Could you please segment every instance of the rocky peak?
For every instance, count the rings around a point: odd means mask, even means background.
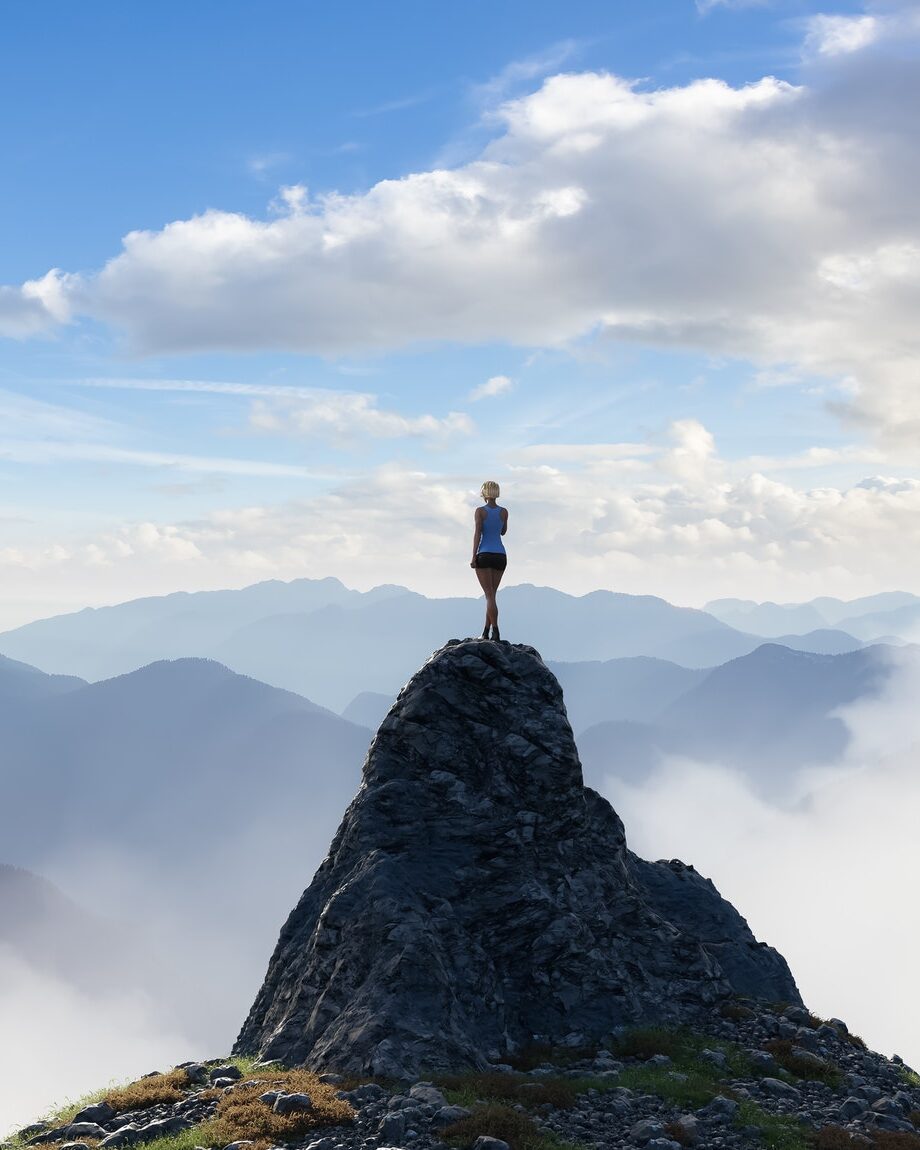
[[[371,743],[360,787],[316,876],[281,931],[266,978],[237,1041],[236,1050],[317,1068],[402,1077],[426,1070],[478,1066],[533,1040],[559,1041],[575,1032],[598,1039],[624,1024],[640,1021],[692,1022],[734,992],[770,1000],[801,1001],[782,956],[755,940],[741,916],[690,866],[639,861],[626,847],[623,824],[609,804],[585,785],[560,686],[533,647],[468,639],[451,642],[433,655],[404,688]]]

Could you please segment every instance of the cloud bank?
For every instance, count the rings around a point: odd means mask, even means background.
[[[670,761],[638,788],[611,779],[605,792],[625,821],[631,847],[644,857],[680,857],[695,864],[744,913],[756,935],[777,947],[787,958],[807,1004],[820,1015],[840,1017],[874,1049],[899,1054],[914,1067],[920,1066],[920,1010],[913,992],[915,956],[920,945],[920,914],[909,896],[909,882],[920,866],[920,847],[915,830],[920,803],[920,721],[915,703],[920,685],[920,658],[915,651],[898,654],[898,667],[878,700],[863,700],[841,712],[852,738],[846,757],[833,768],[803,776],[799,800],[786,809],[763,801],[728,765]]]

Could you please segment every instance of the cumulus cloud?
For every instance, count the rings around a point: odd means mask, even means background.
[[[797,86],[768,77],[737,88],[712,78],[655,90],[600,71],[553,75],[532,93],[505,101],[494,114],[497,135],[472,162],[379,182],[362,194],[311,197],[305,188],[286,189],[277,213],[264,220],[218,210],[125,236],[123,248],[97,275],[66,282],[66,304],[122,329],[136,349],[158,352],[227,348],[281,347],[325,354],[382,351],[421,340],[506,341],[529,346],[559,346],[590,336],[701,349],[835,380],[846,376],[851,390],[836,409],[891,438],[914,442],[920,432],[920,399],[914,383],[920,286],[920,238],[913,194],[920,177],[920,146],[910,110],[920,102],[920,75],[909,59],[918,31],[901,11],[876,15],[815,18],[809,36],[821,63]],[[885,48],[896,41],[900,58]]]
[[[820,1015],[841,1017],[874,1048],[899,1055],[920,1067],[920,1012],[910,991],[920,936],[920,917],[906,887],[920,865],[920,843],[914,830],[920,803],[920,778],[916,770],[920,731],[916,699],[920,684],[920,656],[908,650],[893,656],[898,666],[878,699],[866,699],[840,712],[852,735],[848,753],[833,769],[804,777],[797,800],[784,808],[765,802],[729,765],[670,761],[637,788],[611,778],[605,791],[625,821],[631,847],[646,858],[681,857],[708,876],[743,913],[758,936],[776,946],[787,957],[807,1004]]]
[[[287,433],[307,437],[316,437],[346,443],[363,437],[382,438],[422,437],[430,439],[442,439],[457,435],[468,435],[474,430],[473,421],[463,412],[449,412],[444,418],[426,414],[411,416],[380,408],[377,397],[371,394],[315,389],[296,398],[255,401],[250,416],[250,426],[259,431]]]
[[[809,19],[804,49],[813,52],[820,56],[828,57],[851,53],[860,50],[873,42],[878,38],[880,31],[879,21],[872,15],[850,16],[817,14]]]
[[[513,381],[506,375],[497,375],[476,386],[470,393],[469,399],[475,401],[493,397],[508,391],[513,387]]]
[[[676,421],[664,438],[641,444],[536,444],[510,452],[507,469],[497,474],[512,515],[508,541],[513,581],[547,582],[577,594],[601,587],[636,593],[654,593],[684,604],[728,595],[765,599],[864,594],[903,584],[920,548],[920,479],[868,472],[846,484],[802,483],[839,459],[852,469],[862,458],[858,449],[795,456],[785,475],[783,459],[726,462],[719,454],[709,430],[694,420]],[[343,478],[312,498],[271,506],[227,507],[191,521],[125,525],[87,537],[36,542],[32,533],[0,550],[0,562],[9,602],[48,583],[59,587],[65,572],[72,592],[93,603],[159,591],[245,584],[257,578],[335,575],[357,588],[395,581],[432,595],[473,593],[466,560],[481,470],[449,472],[391,463],[358,476]]]
[[[20,288],[0,285],[0,336],[23,338],[45,333],[62,324],[68,322],[71,316],[71,288],[76,282],[76,277],[66,275],[57,269],[52,269],[41,278],[25,282]]]

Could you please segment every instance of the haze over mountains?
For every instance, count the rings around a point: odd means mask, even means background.
[[[768,637],[779,637],[791,631],[798,632],[834,628],[867,641],[899,639],[912,642],[920,638],[920,597],[904,592],[887,592],[848,601],[827,597],[820,597],[805,603],[782,604],[734,599],[713,600],[704,609],[732,627]]]
[[[428,654],[449,637],[479,633],[482,622],[482,604],[474,598],[431,599],[399,587],[385,586],[361,593],[347,589],[336,579],[263,582],[239,591],[180,593],[40,620],[0,635],[0,652],[43,669],[94,680],[121,674],[156,660],[189,656],[213,658],[239,672],[298,693],[340,712],[363,690],[393,696]],[[652,655],[691,668],[710,667],[752,651],[762,643],[760,634],[743,632],[705,611],[674,606],[659,598],[599,591],[577,597],[552,589],[524,584],[502,589],[502,633],[531,642],[547,659],[571,662]],[[784,633],[778,641],[795,649],[834,654],[860,648],[863,640],[826,625],[805,634]]]
[[[460,598],[435,600],[392,586],[358,594],[335,580],[303,580],[222,592],[166,596],[40,621],[0,636],[0,840],[1,860],[51,879],[84,909],[45,915],[61,939],[89,940],[65,949],[59,968],[35,967],[36,975],[84,987],[100,947],[125,976],[123,987],[155,1005],[155,1017],[202,1054],[227,1046],[241,1009],[261,979],[278,921],[299,894],[303,876],[319,864],[339,817],[355,792],[370,737],[403,683],[446,638],[479,632],[482,601]],[[849,735],[846,711],[885,690],[896,651],[826,628],[772,643],[701,611],[675,607],[659,599],[598,592],[577,598],[547,588],[524,586],[503,590],[503,633],[535,642],[561,683],[588,785],[612,795],[615,786],[638,787],[683,763],[716,763],[777,807],[795,802],[798,778],[812,766],[833,767],[846,758]],[[904,598],[867,604],[867,617],[911,608]],[[16,881],[38,907],[48,905],[38,878]],[[17,961],[31,963],[20,940]]]
[[[65,692],[54,678],[6,660],[0,680],[3,795],[0,817],[3,862],[33,869],[77,892],[89,909],[102,908],[121,928],[106,950],[125,956],[124,943],[134,934],[152,947],[158,959],[136,973],[135,984],[159,993],[174,978],[173,1007],[190,1033],[207,1037],[232,1024],[235,1009],[224,1002],[258,974],[268,944],[265,936],[300,881],[295,875],[319,863],[329,830],[356,789],[370,733],[300,697],[238,675],[213,662],[192,659],[155,663],[130,674],[93,684],[72,681]],[[221,962],[204,989],[176,975],[176,956],[193,948],[195,939],[205,954],[220,945]],[[69,952],[69,970],[95,962],[96,947],[77,947]],[[33,697],[22,699],[25,683]]]

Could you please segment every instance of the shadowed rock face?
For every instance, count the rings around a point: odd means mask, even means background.
[[[326,860],[284,926],[265,980],[234,1049],[311,1067],[400,1077],[436,1069],[483,1065],[489,1056],[539,1037],[556,1041],[575,1031],[599,1038],[618,1025],[641,1020],[690,1021],[730,994],[801,1001],[782,956],[755,940],[741,916],[692,867],[640,861],[626,849],[623,824],[607,802],[585,787],[559,684],[533,648],[472,640],[452,642],[434,654],[402,691],[370,746],[360,790],[346,813]]]

